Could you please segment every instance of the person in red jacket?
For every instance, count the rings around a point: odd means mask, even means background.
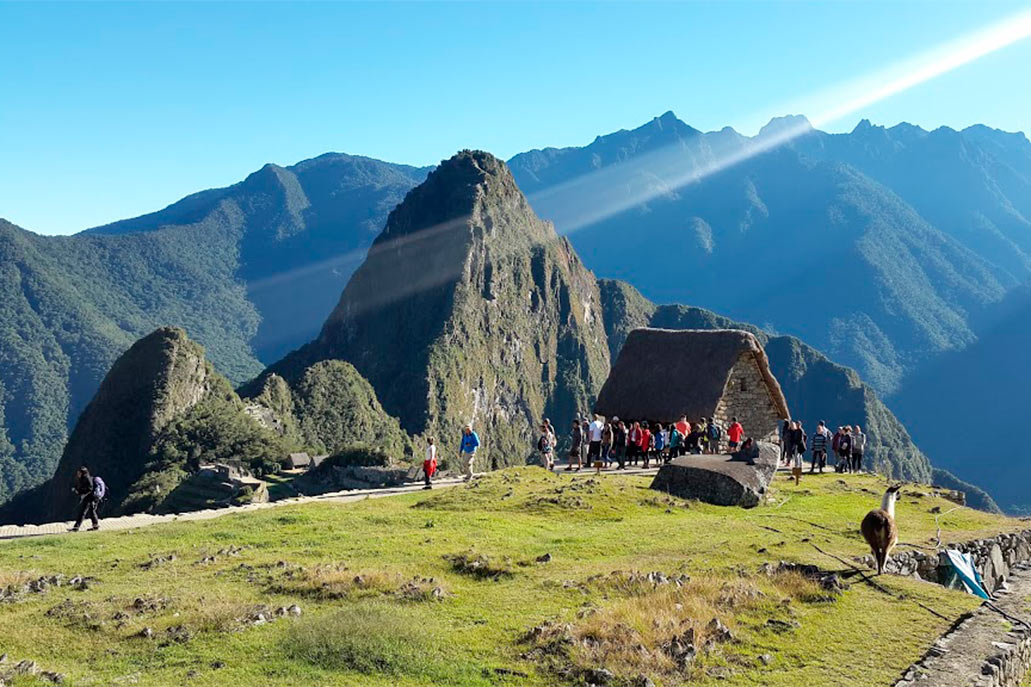
[[[743,427],[739,422],[737,418],[733,417],[727,432],[729,443],[729,452],[734,453],[740,445],[743,434]]]
[[[640,437],[639,450],[643,457],[643,467],[647,469],[649,466],[649,462],[651,451],[651,445],[652,435],[649,429],[649,424],[646,422],[642,424]]]

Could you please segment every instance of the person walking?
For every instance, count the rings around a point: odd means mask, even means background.
[[[744,429],[736,417],[732,417],[730,425],[727,430],[728,442],[728,453],[734,453],[739,448],[744,431]]]
[[[70,531],[78,532],[85,517],[89,517],[91,521],[90,531],[94,531],[99,529],[98,507],[106,494],[106,486],[102,478],[98,476],[91,476],[87,466],[82,466],[77,470],[74,480],[72,490],[79,496],[80,500],[76,521]]]
[[[602,433],[601,448],[601,460],[606,467],[611,466],[612,461],[611,456],[613,440],[613,426],[611,422],[605,422]]]
[[[424,489],[432,489],[432,478],[436,471],[438,466],[437,459],[437,448],[433,437],[427,438],[427,445],[423,464],[424,480],[425,482]]]
[[[862,472],[862,464],[867,440],[867,436],[862,431],[860,426],[856,425],[852,434],[852,442],[851,446],[852,450],[851,460],[853,468],[853,472]]]
[[[475,456],[476,452],[480,445],[480,440],[478,436],[472,429],[471,424],[466,424],[463,429],[463,435],[461,441],[459,453],[459,459],[464,471],[464,481],[469,482],[473,477],[473,471]]]
[[[812,439],[812,460],[810,473],[813,473],[818,467],[821,474],[822,474],[827,462],[827,449],[830,442],[830,434],[824,422],[820,421],[816,431]]]
[[[582,468],[582,448],[585,437],[583,430],[583,426],[579,417],[573,421],[571,431],[571,442],[568,463],[565,471],[572,471],[575,463],[577,472]]]
[[[544,422],[540,429],[540,435],[538,439],[538,449],[542,467],[549,471],[554,471],[554,451],[556,438],[550,427],[550,423]]]

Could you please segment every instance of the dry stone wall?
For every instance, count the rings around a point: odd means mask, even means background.
[[[971,554],[989,592],[995,597],[991,607],[986,604],[973,613],[963,618],[935,643],[924,657],[908,669],[894,687],[1018,687],[1031,668],[1031,625],[1027,625],[1027,602],[1031,595],[1031,529],[949,546],[954,549]],[[916,577],[948,586],[959,584],[944,553],[927,554],[917,550],[893,554],[888,566],[889,572]]]
[[[754,355],[750,352],[745,352],[740,356],[730,372],[723,396],[714,413],[717,420],[725,429],[733,416],[744,426],[745,434],[757,440],[773,441],[777,435],[779,416],[765,380],[761,373]]]

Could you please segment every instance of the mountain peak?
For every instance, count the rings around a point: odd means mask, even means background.
[[[797,114],[774,117],[764,126],[761,129],[758,135],[760,137],[775,135],[790,137],[809,133],[814,130],[810,122],[804,115]]]
[[[384,230],[373,244],[382,248],[383,243],[429,230],[433,236],[443,233],[451,234],[451,240],[460,242],[460,237],[469,233],[473,224],[481,224],[483,216],[493,210],[506,213],[518,213],[525,216],[534,214],[505,163],[488,152],[473,150],[463,150],[438,165],[424,182],[410,191],[402,202],[390,213]],[[549,237],[537,230],[533,238],[542,240]],[[504,226],[512,223],[488,222],[491,227]],[[520,225],[538,227],[533,223],[514,223]]]

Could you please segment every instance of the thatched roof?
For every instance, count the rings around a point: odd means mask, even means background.
[[[311,464],[311,457],[305,452],[297,452],[295,453],[289,453],[285,462],[288,468],[295,468],[306,467]]]
[[[641,328],[630,333],[598,397],[594,411],[604,416],[665,422],[672,422],[685,415],[692,419],[712,416],[723,394],[732,368],[743,352],[753,355],[764,378],[778,412],[785,418],[789,416],[787,404],[779,384],[770,371],[766,355],[758,341],[751,333],[740,330],[672,330]]]

